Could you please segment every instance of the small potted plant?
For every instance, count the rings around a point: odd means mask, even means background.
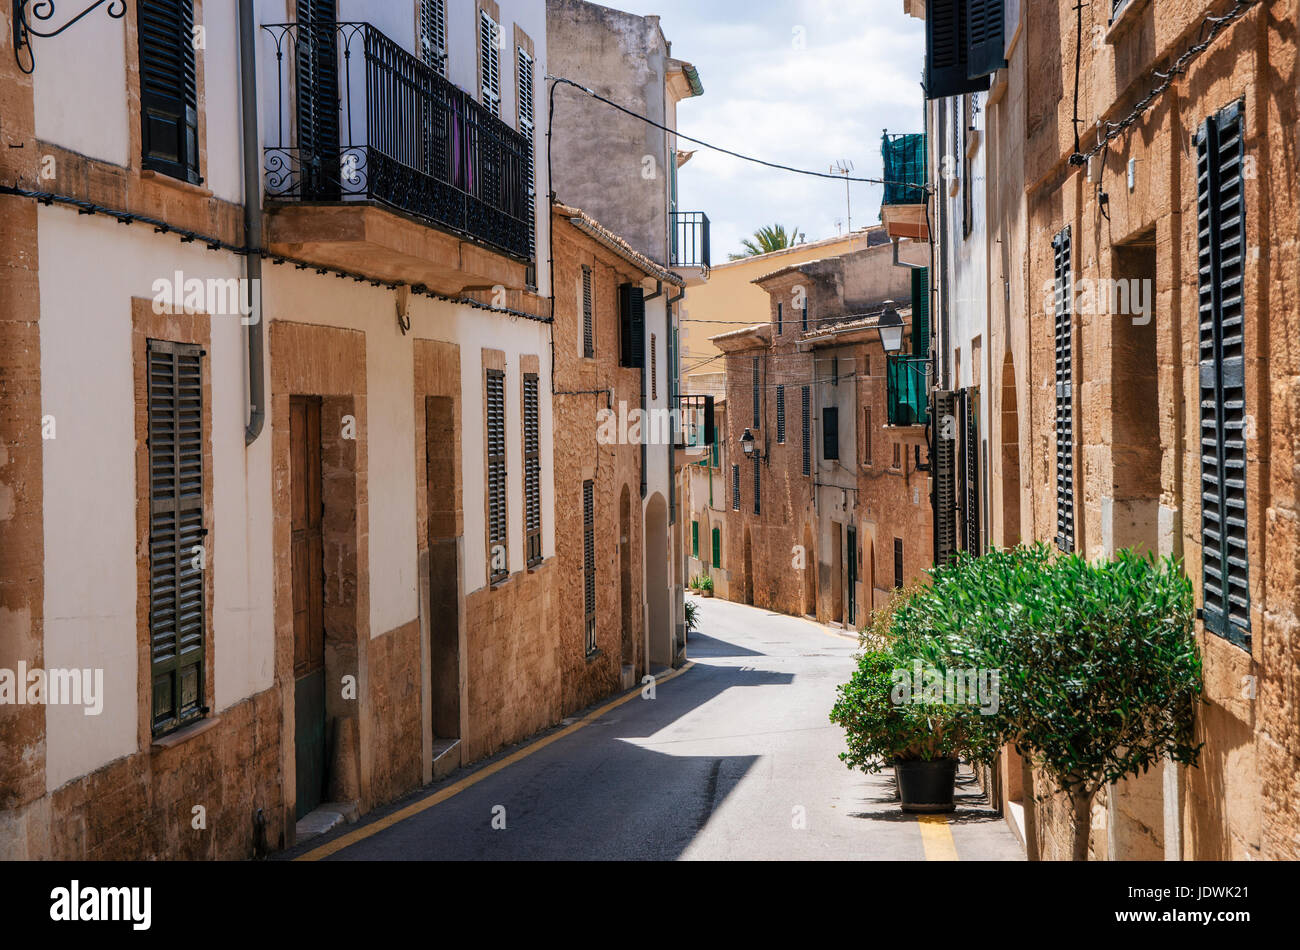
[[[699,585],[698,592],[705,598],[712,598],[714,595],[714,583],[711,576],[706,575],[699,578]]]

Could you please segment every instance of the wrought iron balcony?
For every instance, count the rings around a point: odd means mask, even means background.
[[[711,268],[710,222],[708,216],[701,212],[672,212],[671,266],[677,268],[697,268],[707,273]]]
[[[266,190],[270,199],[327,203],[363,200],[380,203],[527,261],[531,257],[532,143],[430,67],[368,23],[347,22],[315,27],[297,24],[264,25],[274,44],[277,109],[265,152]]]
[[[926,426],[929,421],[928,367],[929,361],[926,357],[890,356],[887,361],[887,387],[888,425],[893,426]]]
[[[927,142],[925,133],[895,134],[884,133],[882,147],[884,171],[884,206],[924,204],[927,176]]]
[[[680,395],[675,398],[674,429],[674,445],[680,449],[707,449],[717,444],[714,405],[714,397],[703,395]]]

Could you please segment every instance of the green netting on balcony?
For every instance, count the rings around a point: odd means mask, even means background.
[[[884,205],[920,204],[924,202],[927,158],[926,137],[925,133],[901,134],[892,135],[885,132],[882,138],[882,149],[884,169]]]
[[[929,414],[927,375],[928,360],[920,357],[891,356],[887,363],[888,407],[888,421],[891,426],[923,426],[928,424]]]

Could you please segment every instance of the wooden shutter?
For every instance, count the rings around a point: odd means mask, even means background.
[[[517,47],[517,105],[519,131],[526,137],[525,159],[525,185],[527,197],[528,253],[530,260],[536,257],[536,181],[534,155],[535,121],[534,95],[535,89],[535,70],[533,57],[523,47]]]
[[[963,531],[964,549],[976,557],[982,553],[981,530],[978,409],[978,389],[966,389],[961,394],[961,450],[963,495],[962,508],[964,519]]]
[[[620,365],[627,368],[645,369],[644,339],[645,317],[644,289],[634,284],[622,284],[620,288],[620,330],[621,358]]]
[[[761,515],[761,466],[759,458],[755,455],[752,459],[753,471],[754,505],[754,515]]]
[[[919,268],[912,271],[912,350],[913,356],[929,358],[930,353],[930,307],[929,268]]]
[[[480,10],[480,86],[482,103],[495,117],[500,117],[501,96],[500,89],[500,62],[499,55],[501,28],[486,11]]]
[[[583,539],[584,561],[584,604],[586,653],[591,656],[596,650],[596,558],[594,536],[595,513],[594,508],[594,482],[589,480],[583,483]]]
[[[150,489],[150,561],[149,618],[152,688],[152,727],[154,734],[169,732],[205,714],[204,669],[206,531],[204,510],[202,350],[199,346],[150,340],[148,346],[147,416]]]
[[[657,339],[655,334],[651,334],[650,339],[650,389],[652,401],[658,401],[657,382]]]
[[[1251,637],[1246,488],[1246,414],[1244,317],[1245,214],[1242,169],[1244,158],[1244,103],[1239,100],[1205,121],[1197,133],[1200,392],[1203,595],[1205,629],[1249,649]]]
[[[786,422],[785,399],[785,389],[784,385],[778,385],[776,391],[777,413],[777,444],[784,444],[786,441]]]
[[[752,358],[752,393],[753,429],[759,429],[761,425],[760,382],[759,358],[756,356]]]
[[[741,488],[740,481],[740,469],[739,465],[732,465],[732,505],[733,511],[741,511],[741,499],[740,492]]]
[[[926,18],[926,60],[925,83],[927,100],[945,98],[988,89],[991,85],[988,76],[972,79],[968,74],[968,39],[967,0],[928,0]]]
[[[936,564],[943,565],[949,563],[956,554],[956,432],[951,428],[956,419],[956,401],[954,393],[942,392],[935,395],[935,418],[936,422],[934,472],[935,544]]]
[[[420,0],[420,26],[421,58],[423,62],[445,77],[447,71],[446,15],[445,0]]]
[[[967,0],[967,78],[972,79],[984,77],[1007,66],[1005,55],[1005,0]]]
[[[823,459],[829,461],[839,460],[838,417],[838,409],[834,407],[825,407],[823,411],[822,423],[823,433]]]
[[[197,66],[193,32],[194,22],[193,0],[140,0],[137,10],[138,22],[143,163],[145,167],[191,183],[200,183],[197,106]]]
[[[872,409],[866,408],[864,411],[864,431],[863,454],[863,465],[868,466],[873,465],[873,439],[872,432],[873,428]]]
[[[338,198],[341,188],[340,104],[337,45],[337,26],[334,0],[297,0],[297,13],[296,106],[299,160],[301,167],[303,197],[311,199],[329,200]]]
[[[719,528],[712,528],[712,564],[716,567],[721,567],[721,541]]]
[[[699,525],[698,521],[692,521],[691,529],[692,545],[692,557],[699,558]]]
[[[488,369],[486,373],[486,406],[488,477],[487,492],[488,514],[488,555],[490,579],[495,582],[503,579],[509,575],[508,560],[507,483],[505,417],[505,377],[502,371]]]
[[[583,330],[583,350],[584,358],[590,359],[594,358],[594,318],[593,295],[593,275],[590,267],[582,266],[582,308]]]
[[[528,373],[523,376],[523,416],[526,556],[528,566],[534,566],[542,561],[541,487],[539,401],[539,378],[537,374]]]
[[[778,302],[777,311],[777,334],[779,337],[782,333],[783,327],[783,303]]]
[[[904,569],[904,553],[903,540],[899,538],[894,538],[894,585],[895,589],[901,589],[905,586]]]
[[[1067,225],[1053,240],[1054,275],[1056,411],[1055,418],[1056,452],[1057,544],[1065,553],[1073,552],[1075,544],[1073,360],[1073,297],[1071,243],[1071,229]]]
[[[811,394],[810,387],[804,386],[801,391],[802,474],[806,477],[811,476]]]

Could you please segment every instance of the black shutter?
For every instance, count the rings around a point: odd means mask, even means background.
[[[1005,0],[968,0],[967,21],[967,77],[973,79],[986,76],[1007,66],[1005,55]]]
[[[542,561],[541,488],[539,402],[539,378],[537,374],[528,373],[523,378],[524,481],[525,493],[526,558],[528,566],[534,566]]]
[[[895,589],[901,589],[905,586],[904,571],[904,555],[903,540],[899,538],[894,538],[894,585]]]
[[[706,396],[704,400],[705,406],[704,435],[704,443],[716,452],[717,443],[716,420],[716,407],[715,396]]]
[[[143,159],[145,167],[191,183],[200,183],[197,106],[197,70],[193,31],[194,21],[193,0],[139,0],[138,21]]]
[[[954,393],[942,392],[935,396],[935,482],[935,542],[936,564],[943,565],[949,563],[957,552],[956,533],[956,399]]]
[[[1075,550],[1073,358],[1073,297],[1071,239],[1071,229],[1067,225],[1052,241],[1054,264],[1055,354],[1056,409],[1055,418],[1056,454],[1057,544],[1067,554]]]
[[[969,553],[976,556],[982,554],[981,532],[979,444],[978,419],[978,389],[967,389],[962,392],[962,452],[964,495],[962,508],[964,515],[964,548]]]
[[[783,330],[783,303],[778,302],[777,313],[777,335],[780,336]]]
[[[507,547],[507,481],[505,423],[504,373],[498,370],[486,370],[486,401],[488,480],[487,490],[488,510],[488,553],[490,579],[494,582],[504,579],[509,573]]]
[[[806,386],[801,389],[801,398],[802,402],[801,411],[802,457],[802,474],[806,477],[811,476],[811,390]]]
[[[585,642],[587,655],[592,655],[596,650],[596,561],[594,535],[594,483],[586,480],[583,484],[583,526]]]
[[[741,510],[740,483],[740,469],[739,465],[732,465],[732,509],[737,512]]]
[[[752,398],[753,420],[753,428],[759,429],[761,426],[760,384],[759,357],[752,357]]]
[[[968,75],[967,20],[967,0],[928,0],[926,20],[926,37],[927,47],[925,83],[927,99],[945,98],[988,89],[991,85],[988,76],[973,79]]]
[[[594,316],[593,293],[593,276],[591,268],[583,265],[582,272],[582,306],[583,328],[583,357],[589,359],[594,358]]]
[[[335,0],[297,0],[296,108],[298,131],[298,157],[301,167],[303,196],[310,199],[331,200],[339,198],[342,177],[339,120],[340,101]]]
[[[1242,171],[1244,156],[1243,102],[1236,102],[1205,121],[1197,135],[1200,395],[1201,408],[1203,612],[1206,629],[1249,649],[1251,637],[1248,555],[1246,524],[1246,493],[1244,297],[1245,216]]]
[[[838,409],[834,407],[825,407],[823,411],[822,421],[823,435],[823,459],[830,461],[839,459],[838,418]]]
[[[202,392],[202,350],[198,346],[150,340],[148,346],[147,416],[150,489],[150,600],[149,613],[152,689],[152,727],[154,734],[169,732],[204,714],[205,551]]]
[[[645,317],[644,290],[640,286],[632,284],[622,284],[620,288],[620,318],[621,366],[627,368],[645,369],[644,339]]]
[[[786,421],[785,398],[785,389],[784,385],[778,385],[776,391],[777,413],[777,444],[784,444],[786,440]]]
[[[760,459],[756,456],[752,458],[753,470],[754,506],[754,515],[761,515],[761,470]]]

